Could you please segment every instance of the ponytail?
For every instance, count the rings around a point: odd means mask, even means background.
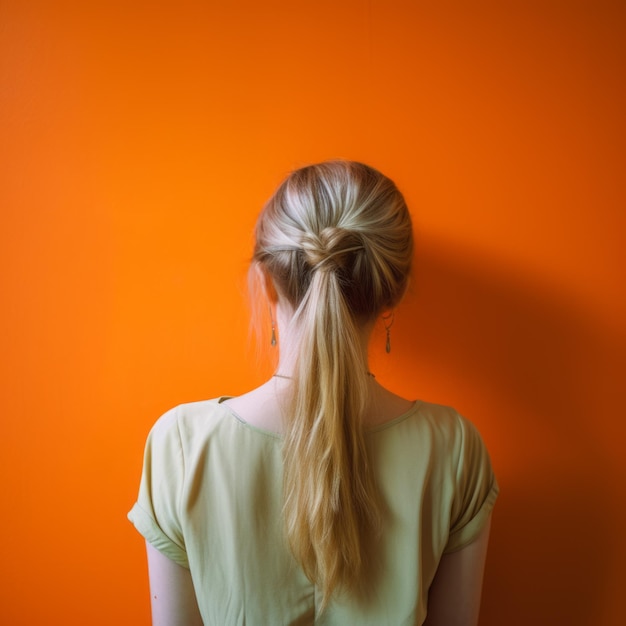
[[[326,605],[333,591],[339,586],[351,591],[357,587],[361,578],[364,535],[378,529],[379,519],[375,485],[368,462],[363,427],[363,416],[368,396],[368,376],[362,351],[362,340],[343,295],[339,279],[334,271],[320,267],[314,274],[311,284],[294,321],[300,330],[299,356],[294,374],[293,393],[284,442],[284,510],[287,535],[292,550],[308,578],[320,587],[322,594],[322,607]]]

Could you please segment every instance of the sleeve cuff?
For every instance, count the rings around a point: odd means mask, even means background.
[[[449,536],[448,541],[444,550],[444,554],[460,550],[470,544],[477,538],[488,519],[499,493],[499,487],[495,479],[479,511],[467,524]]]
[[[155,520],[136,502],[127,517],[134,525],[137,530],[146,540],[150,544],[171,560],[183,567],[189,570],[189,565],[187,555],[184,548],[176,543],[164,533]]]

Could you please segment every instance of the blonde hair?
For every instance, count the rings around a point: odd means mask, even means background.
[[[362,324],[373,321],[382,311],[397,305],[405,290],[410,269],[413,245],[411,220],[403,197],[392,181],[368,165],[347,161],[330,161],[298,169],[288,176],[267,203],[257,222],[254,261],[270,276],[277,291],[295,310],[292,324],[298,329],[299,343],[283,447],[284,463],[284,513],[287,535],[292,551],[308,578],[321,588],[323,608],[336,589],[356,590],[362,585],[367,538],[379,530],[380,516],[376,487],[368,457],[362,421],[368,398],[368,374],[360,336]]]

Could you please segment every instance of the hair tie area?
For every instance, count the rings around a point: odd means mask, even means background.
[[[360,234],[340,227],[329,227],[324,229],[318,234],[305,234],[301,239],[300,244],[307,263],[313,270],[322,271],[335,271],[339,269],[344,269],[351,264],[355,252],[361,251],[365,248]]]

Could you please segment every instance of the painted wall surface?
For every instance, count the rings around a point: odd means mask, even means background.
[[[155,418],[177,403],[245,391],[268,375],[249,352],[245,276],[255,215],[284,174],[296,166],[334,156],[362,160],[389,174],[405,193],[413,213],[418,244],[411,292],[396,314],[391,355],[383,354],[384,334],[378,329],[372,367],[379,379],[406,395],[454,405],[478,425],[489,447],[501,486],[487,567],[481,625],[616,626],[626,623],[622,592],[626,584],[624,412],[625,344],[625,3],[599,0],[484,2],[387,0],[104,2],[3,0],[0,4],[0,230],[1,347],[0,526],[3,542],[0,582],[0,623],[13,626],[149,624],[149,603],[143,541],[125,518],[136,496],[144,439]]]

